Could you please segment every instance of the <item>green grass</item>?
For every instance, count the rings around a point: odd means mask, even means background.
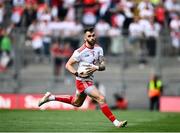
[[[0,110],[0,131],[6,131],[27,132],[25,131],[32,132],[40,132],[38,131],[47,132],[103,132],[141,132],[169,132],[180,132],[180,113],[164,113],[144,111],[119,111],[117,110],[112,112],[117,116],[118,119],[124,119],[128,120],[128,128],[115,128],[103,115],[100,111],[51,111],[23,110],[16,110],[12,111],[6,110]]]

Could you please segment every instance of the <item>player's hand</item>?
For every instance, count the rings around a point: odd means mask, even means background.
[[[78,77],[82,78],[86,78],[90,76],[85,72],[80,72],[82,73],[78,73]]]
[[[86,68],[87,72],[86,70],[86,74],[90,75],[97,70],[98,70],[98,66],[92,65],[91,66]]]

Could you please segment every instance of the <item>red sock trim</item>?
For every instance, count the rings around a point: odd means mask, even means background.
[[[66,103],[71,104],[73,99],[73,96],[67,95],[61,95],[59,96],[55,96],[55,101],[58,101]]]
[[[112,122],[116,119],[114,115],[112,113],[107,104],[106,103],[101,105],[100,106],[101,110],[108,119]]]

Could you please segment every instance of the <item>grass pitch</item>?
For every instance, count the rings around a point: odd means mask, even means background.
[[[124,120],[124,119],[128,120],[128,128],[115,128],[104,116],[100,111],[51,111],[23,110],[15,110],[11,111],[7,110],[0,110],[0,131],[12,132],[16,131],[17,132],[55,132],[180,132],[180,113],[164,113],[144,111],[121,111],[117,110],[112,112],[118,117],[116,118],[120,119]]]

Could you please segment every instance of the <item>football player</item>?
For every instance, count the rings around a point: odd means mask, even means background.
[[[73,54],[70,58],[66,64],[66,69],[71,73],[76,76],[76,94],[73,96],[69,95],[63,96],[59,95],[57,96],[53,95],[49,92],[47,92],[41,100],[40,99],[39,106],[40,106],[50,101],[58,101],[70,104],[77,107],[80,107],[83,103],[87,96],[87,95],[97,102],[99,105],[101,110],[106,117],[117,127],[124,127],[128,124],[126,120],[122,121],[117,120],[115,116],[113,115],[106,102],[105,103],[105,98],[94,85],[93,78],[93,73],[96,71],[104,71],[105,69],[105,60],[103,54],[103,50],[100,46],[96,44],[96,38],[94,30],[94,28],[88,28],[84,30],[84,43],[79,49],[75,50]],[[88,63],[88,64],[85,71],[80,73],[75,69],[74,64],[78,63],[80,68],[81,67],[82,67],[84,63]]]

